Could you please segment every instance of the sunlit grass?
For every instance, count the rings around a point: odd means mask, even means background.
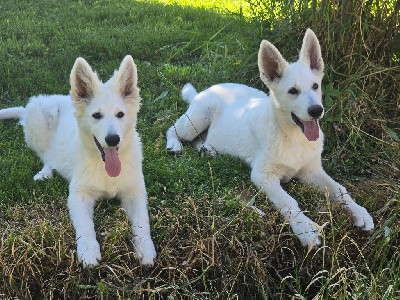
[[[160,3],[168,5],[172,5],[185,6],[196,8],[210,9],[220,13],[228,13],[235,14],[239,15],[243,17],[250,17],[251,15],[250,5],[248,1],[242,0],[232,0],[228,1],[220,0],[207,0],[203,1],[199,0],[141,0],[139,1],[147,2]]]

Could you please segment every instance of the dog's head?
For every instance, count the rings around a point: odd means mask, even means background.
[[[135,130],[137,113],[139,109],[140,103],[139,89],[137,86],[137,68],[131,56],[126,56],[122,62],[119,68],[110,79],[110,80],[103,84],[87,62],[82,58],[77,58],[70,75],[71,90],[71,94],[79,129],[86,143],[91,144],[93,148],[98,148],[100,156],[105,163],[105,168],[109,176],[114,177],[119,176],[121,169],[121,165],[118,155],[118,150],[123,145],[124,140],[132,136],[132,130]]]
[[[313,141],[317,140],[319,136],[319,127],[318,120],[323,117],[324,110],[322,104],[321,82],[323,77],[324,63],[321,54],[321,50],[319,42],[312,29],[307,29],[300,52],[298,61],[289,64],[282,56],[275,46],[265,40],[261,42],[258,58],[258,64],[262,81],[267,85],[278,109],[286,115],[292,125],[297,125],[303,132],[308,140]]]

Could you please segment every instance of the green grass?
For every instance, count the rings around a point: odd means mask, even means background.
[[[339,4],[334,10],[327,8],[326,1],[295,1],[282,5],[286,1],[216,1],[216,8],[213,2],[108,0],[66,1],[44,0],[3,0],[0,5],[0,108],[25,104],[29,97],[36,94],[69,93],[69,72],[76,58],[82,55],[104,80],[108,79],[126,54],[132,54],[138,67],[142,101],[138,127],[143,142],[144,170],[148,193],[152,232],[158,255],[155,268],[142,268],[135,257],[127,218],[116,201],[101,200],[96,207],[95,222],[103,256],[102,265],[90,270],[82,269],[75,256],[74,232],[66,210],[67,184],[59,175],[45,182],[33,182],[33,176],[41,167],[39,159],[24,145],[22,128],[13,121],[0,122],[0,299],[58,299],[62,298],[107,299],[185,299],[394,299],[400,296],[399,220],[399,195],[400,73],[398,53],[398,18],[393,21],[394,1],[385,0],[378,10],[371,1],[349,1],[348,7]],[[305,29],[310,26],[321,40],[326,69],[324,83],[326,114],[321,124],[327,137],[323,163],[327,171],[347,187],[355,199],[372,213],[377,229],[369,235],[353,228],[351,218],[342,208],[331,204],[316,191],[293,182],[284,186],[313,220],[325,225],[323,246],[317,251],[306,252],[273,207],[251,183],[249,168],[242,162],[229,156],[199,157],[193,148],[188,146],[180,158],[171,157],[165,149],[165,130],[187,109],[180,97],[180,88],[190,81],[200,90],[218,82],[238,82],[264,89],[258,75],[256,59],[260,40],[267,39],[276,45],[286,59],[295,60]],[[267,214],[261,218],[245,205],[253,196],[257,206]],[[312,18],[316,10],[300,3],[314,3],[321,5],[318,17]]]

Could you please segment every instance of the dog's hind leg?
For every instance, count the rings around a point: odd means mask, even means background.
[[[39,96],[31,98],[31,99],[26,107],[26,111],[24,125],[25,140],[28,146],[37,153],[39,157],[48,149],[53,138],[53,134],[58,124],[59,112],[59,108],[56,96]]]
[[[59,111],[58,96],[39,96],[31,98],[26,108],[25,118],[24,118],[23,122],[26,144],[39,156],[43,163],[43,168],[34,176],[34,180],[43,180],[52,177],[52,167],[45,161],[46,154],[53,139],[53,135],[58,125]]]
[[[51,165],[44,164],[43,168],[34,176],[34,179],[35,181],[47,179],[52,177],[52,173],[53,169],[49,166]]]
[[[181,141],[193,141],[197,137],[210,126],[213,112],[212,108],[207,106],[202,103],[204,101],[196,101],[191,103],[187,112],[180,117],[172,127],[170,127],[166,134],[167,136],[167,149],[171,151],[172,154],[179,155],[182,150],[182,146]]]
[[[192,145],[196,148],[200,156],[209,155],[214,156],[218,153],[217,152],[212,145],[210,145],[207,141],[208,134],[208,130],[206,130],[204,131],[192,141]]]

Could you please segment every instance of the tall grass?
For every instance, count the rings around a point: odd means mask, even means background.
[[[279,0],[246,0],[254,17],[264,22],[266,29],[278,30],[282,38],[286,40],[288,35],[293,35],[293,31],[303,31],[305,27],[310,27],[316,30],[324,48],[324,56],[327,61],[334,62],[338,72],[352,74],[366,61],[391,67],[395,62],[399,63],[399,18],[400,2],[395,0],[351,0],[347,1],[315,0],[297,0],[293,1]]]
[[[252,16],[261,21],[266,39],[272,36],[278,47],[285,52],[296,53],[292,40],[299,40],[306,27],[312,28],[316,33],[320,41],[326,66],[325,87],[325,107],[329,110],[323,126],[326,133],[337,138],[327,140],[327,149],[334,149],[337,154],[331,159],[336,163],[341,163],[343,155],[355,155],[357,162],[351,168],[361,173],[374,168],[373,163],[374,158],[366,159],[372,153],[383,152],[387,149],[396,149],[400,140],[400,50],[399,17],[400,1],[392,0],[352,0],[348,1],[308,0],[287,1],[283,0],[248,0]],[[386,162],[389,172],[399,172],[400,157],[399,150],[389,157],[382,157]],[[375,173],[381,173],[386,171],[375,167]]]

